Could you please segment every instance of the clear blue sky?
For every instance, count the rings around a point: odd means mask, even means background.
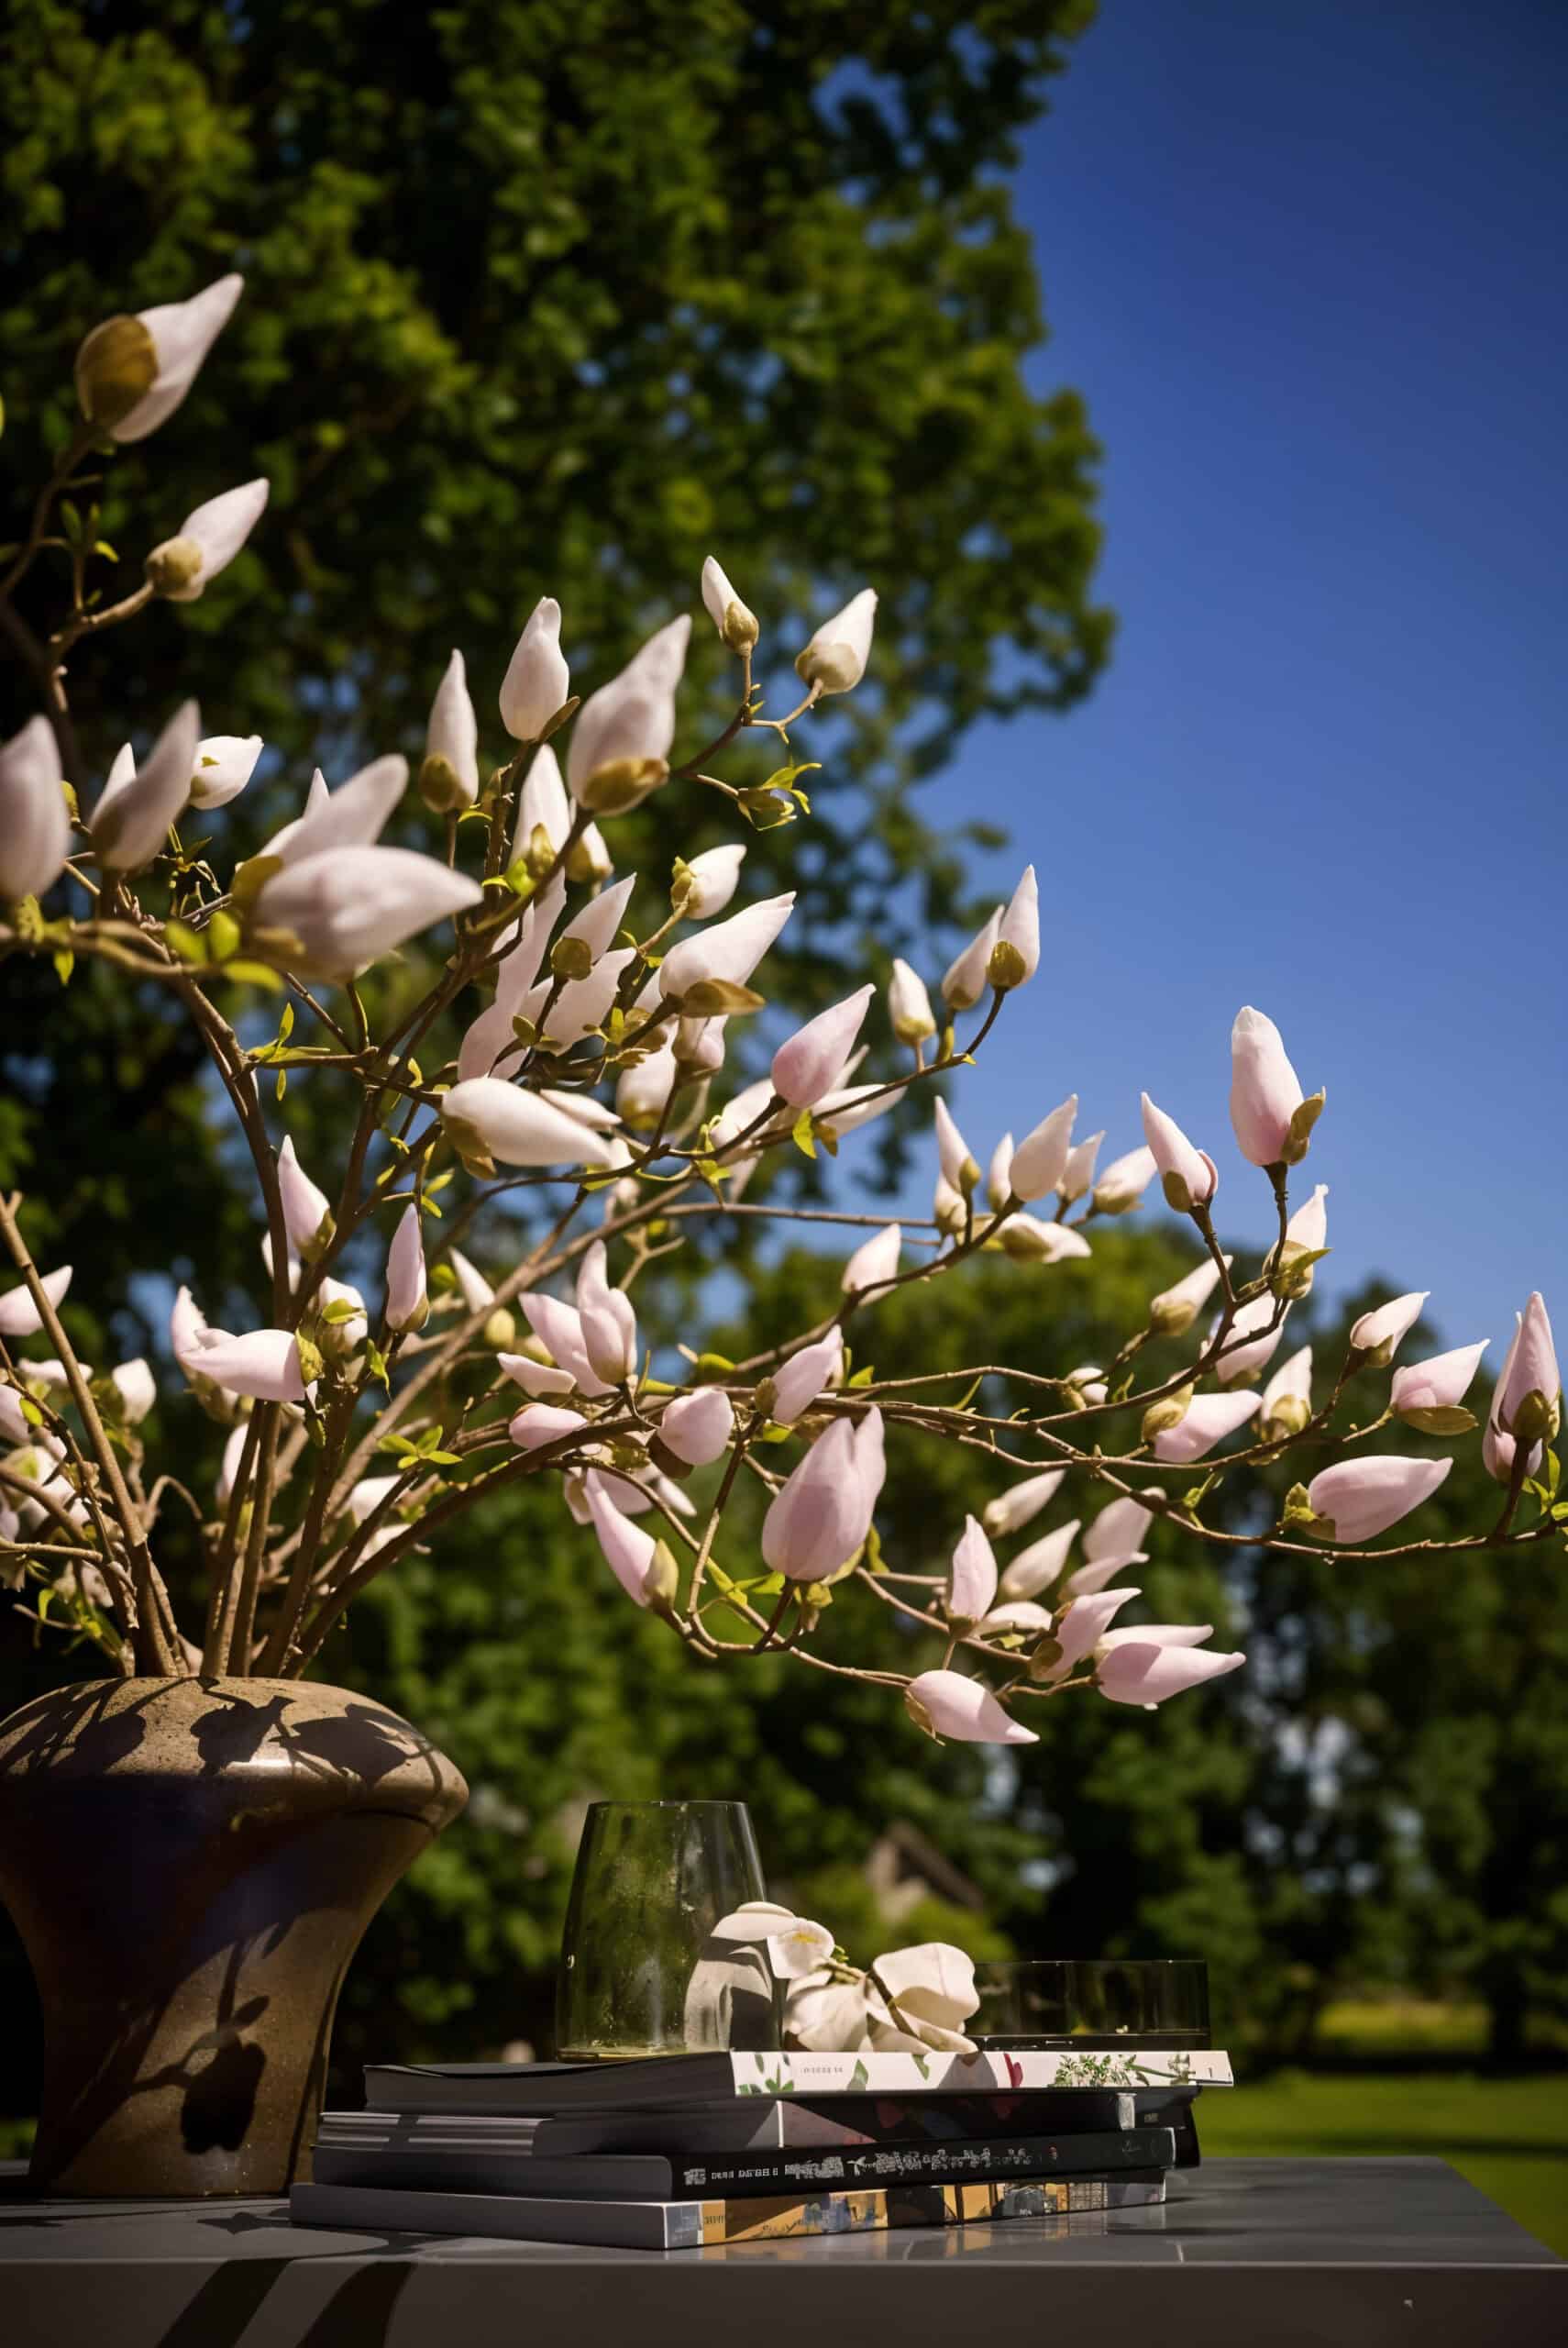
[[[1562,109],[1568,17],[1517,0],[1483,11],[1445,0],[1108,0],[1028,145],[1019,199],[1036,239],[1054,338],[1032,363],[1036,385],[1080,387],[1104,444],[1105,594],[1122,622],[1112,666],[1091,703],[1068,717],[987,728],[927,797],[933,816],[991,801],[1018,845],[994,866],[999,885],[1031,854],[1041,874],[1047,963],[1014,1008],[1009,1046],[960,1086],[955,1102],[973,1147],[1080,1091],[1083,1132],[1108,1125],[1107,1154],[1132,1146],[1143,1085],[1221,1162],[1220,1227],[1245,1240],[1267,1230],[1266,1185],[1235,1156],[1226,1114],[1230,1019],[1249,1000],[1277,1019],[1307,1089],[1329,1087],[1309,1170],[1331,1185],[1331,1270],[1342,1288],[1375,1270],[1433,1293],[1429,1311],[1450,1343],[1511,1333],[1513,1310],[1539,1284],[1568,1336],[1568,1096],[1559,1069],[1567,994],[1561,815],[1568,704],[1564,648],[1565,172]]]

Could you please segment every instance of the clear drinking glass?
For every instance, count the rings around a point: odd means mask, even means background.
[[[1150,2049],[1206,2048],[1210,2044],[1207,1971],[1205,1960],[1046,1960],[982,1963],[975,1970],[980,2004],[965,2029],[984,2045],[1045,2048],[1067,2045],[1089,2049],[1125,2046],[1130,2041]]]
[[[767,2048],[778,2043],[770,1998],[725,2000],[722,2016],[710,2003],[689,2010],[688,1996],[696,1965],[715,1951],[707,1945],[713,1923],[745,1902],[767,1897],[748,1809],[736,1801],[604,1802],[588,1808],[564,1929],[557,1999],[557,2054],[561,2060],[624,2060],[737,2043]]]

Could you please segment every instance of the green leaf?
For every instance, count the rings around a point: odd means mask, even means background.
[[[812,1111],[808,1107],[801,1112],[791,1129],[791,1140],[809,1158],[815,1159],[817,1155]]]
[[[242,937],[240,926],[227,912],[221,909],[214,913],[208,925],[207,936],[209,951],[213,960],[227,963],[238,950]]]
[[[230,981],[259,986],[271,992],[282,992],[285,983],[282,975],[269,965],[248,959],[234,959],[222,964],[221,976]]]
[[[69,984],[74,967],[74,955],[70,949],[59,948],[54,951],[51,958],[54,969],[62,986]]]
[[[207,960],[207,944],[205,938],[184,924],[171,918],[164,923],[164,941],[179,959],[190,965],[202,965]]]

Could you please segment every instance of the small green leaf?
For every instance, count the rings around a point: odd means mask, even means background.
[[[269,991],[279,992],[283,990],[284,980],[279,973],[268,965],[248,959],[236,959],[223,963],[221,974],[227,980],[259,986]]]
[[[241,943],[241,931],[239,925],[227,912],[220,909],[214,914],[208,925],[207,934],[209,951],[213,960],[226,963],[237,953]]]
[[[812,1111],[808,1108],[802,1110],[791,1128],[791,1140],[809,1158],[815,1159],[817,1155]]]
[[[201,965],[207,960],[207,947],[205,938],[182,923],[170,918],[164,925],[164,937],[166,943],[178,958],[191,965]]]
[[[74,967],[74,957],[72,950],[62,948],[55,950],[51,958],[54,969],[62,986],[69,984]]]

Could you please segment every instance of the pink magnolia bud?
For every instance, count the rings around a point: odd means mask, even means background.
[[[1010,1632],[1039,1635],[1050,1630],[1054,1616],[1049,1609],[1027,1600],[1013,1600],[993,1607],[978,1626],[980,1636],[994,1637]]]
[[[98,360],[107,327],[96,327],[84,340],[76,360],[76,382],[83,413],[118,443],[139,442],[165,421],[182,404],[209,350],[232,313],[244,284],[242,275],[227,274],[186,301],[157,305],[137,314],[137,321],[150,343],[151,380],[131,405],[119,414],[103,404]],[[124,322],[108,321],[108,328]]]
[[[1083,1540],[1085,1556],[1093,1563],[1114,1557],[1129,1562],[1138,1549],[1154,1512],[1134,1498],[1123,1496],[1111,1501],[1092,1522]]]
[[[1252,1419],[1259,1410],[1261,1398],[1255,1393],[1230,1393],[1196,1396],[1180,1425],[1155,1434],[1154,1447],[1156,1458],[1183,1465],[1206,1456],[1219,1442]]]
[[[0,1336],[25,1337],[38,1333],[42,1327],[40,1314],[26,1284],[17,1284],[0,1296]],[[73,1268],[67,1264],[42,1277],[40,1285],[50,1304],[58,1309],[70,1286]]]
[[[225,1331],[203,1329],[193,1358],[199,1374],[227,1392],[276,1401],[303,1401],[307,1394],[293,1333],[275,1328],[265,1328],[237,1335]]]
[[[388,1255],[385,1317],[388,1327],[395,1333],[419,1329],[428,1314],[426,1271],[418,1206],[410,1202],[399,1222]]]
[[[1032,1542],[1008,1565],[999,1580],[1001,1597],[1010,1601],[1032,1600],[1058,1579],[1079,1527],[1079,1520],[1074,1520]]]
[[[1040,947],[1037,889],[1034,868],[1028,865],[1001,918],[987,969],[988,980],[997,989],[1007,991],[1029,980],[1039,968]]]
[[[609,1284],[605,1246],[597,1239],[585,1251],[580,1268],[576,1290],[577,1306],[585,1350],[594,1373],[609,1386],[623,1386],[635,1372],[638,1343],[635,1315],[630,1298]]]
[[[726,844],[704,851],[687,861],[679,909],[685,919],[708,919],[723,911],[734,897],[747,850],[744,845]]]
[[[166,600],[188,603],[198,599],[211,581],[228,566],[242,548],[268,504],[270,483],[260,477],[205,503],[189,514],[173,537],[154,548],[145,559],[145,574],[158,594]]]
[[[611,1390],[593,1369],[588,1355],[580,1315],[574,1307],[549,1296],[530,1292],[518,1299],[533,1335],[546,1349],[554,1364],[569,1373],[575,1385],[586,1396],[599,1397]]]
[[[528,1356],[502,1351],[496,1355],[497,1367],[535,1400],[557,1397],[571,1392],[575,1383],[569,1370],[544,1364]]]
[[[843,1293],[853,1295],[885,1286],[898,1276],[901,1246],[901,1228],[898,1223],[889,1224],[861,1245],[847,1260],[840,1281]]]
[[[1013,1152],[1009,1174],[1014,1196],[1028,1202],[1056,1190],[1064,1179],[1071,1152],[1071,1135],[1077,1106],[1077,1095],[1071,1095],[1018,1143]]]
[[[1400,1414],[1418,1410],[1452,1409],[1461,1405],[1490,1341],[1486,1340],[1441,1354],[1398,1368],[1392,1379],[1390,1399],[1393,1409]]]
[[[678,1002],[705,980],[745,985],[786,925],[795,902],[793,892],[745,906],[741,912],[678,943],[665,958],[658,970],[659,991],[666,1002]]]
[[[509,849],[509,863],[513,863],[530,854],[535,845],[535,834],[542,829],[551,848],[560,853],[571,828],[573,811],[555,750],[548,743],[539,746],[531,760],[518,799],[513,832]]]
[[[1286,1224],[1286,1241],[1309,1251],[1321,1250],[1326,1245],[1327,1222],[1325,1202],[1329,1192],[1329,1185],[1319,1184],[1310,1198],[1296,1210]]]
[[[287,1235],[301,1261],[315,1261],[332,1239],[336,1226],[326,1194],[307,1176],[298,1161],[292,1137],[286,1135],[277,1156],[278,1188]]]
[[[977,1623],[987,1614],[998,1591],[998,1567],[989,1543],[979,1523],[972,1515],[966,1518],[965,1528],[953,1554],[945,1601],[947,1614],[954,1623]]]
[[[837,1417],[809,1451],[771,1501],[763,1523],[761,1550],[768,1568],[800,1583],[830,1580],[850,1561],[867,1539],[879,1487],[869,1472],[852,1421]]]
[[[216,1502],[220,1509],[226,1509],[232,1497],[248,1433],[248,1420],[241,1420],[233,1429],[226,1440],[215,1491]]]
[[[771,1376],[773,1398],[767,1415],[778,1424],[792,1424],[842,1370],[843,1332],[836,1324],[823,1338],[790,1356]]]
[[[477,717],[466,681],[466,670],[462,653],[454,648],[433,702],[427,724],[425,758],[420,775],[420,788],[427,804],[436,812],[452,814],[474,804],[479,788]]]
[[[469,1314],[488,1312],[495,1301],[494,1287],[461,1251],[453,1246],[448,1251],[449,1267],[455,1276],[465,1310]]]
[[[911,1047],[936,1034],[936,1024],[925,986],[906,960],[894,958],[888,991],[889,1016],[893,1032],[899,1042]]]
[[[607,815],[625,812],[668,778],[667,758],[676,728],[675,693],[682,675],[691,624],[684,615],[650,637],[621,672],[586,700],[573,725],[567,763],[567,783],[578,804]]]
[[[190,804],[204,812],[225,806],[237,798],[248,786],[264,746],[259,734],[245,737],[222,736],[204,738],[198,743],[195,767],[190,787]]]
[[[980,1180],[980,1168],[944,1101],[939,1097],[934,1102],[933,1110],[939,1164],[943,1180],[962,1197],[968,1197]]]
[[[518,1412],[509,1423],[508,1433],[513,1443],[520,1448],[530,1451],[542,1448],[567,1436],[582,1433],[587,1425],[580,1412],[567,1407],[535,1401]]]
[[[546,596],[536,605],[515,646],[504,677],[499,699],[500,713],[507,733],[519,741],[538,740],[549,720],[562,709],[569,695],[569,670],[559,647],[561,611],[557,600]]]
[[[375,759],[352,776],[336,791],[328,792],[318,769],[303,814],[273,836],[260,851],[263,858],[279,858],[291,866],[336,848],[373,846],[404,792],[408,773],[407,760],[398,754]]]
[[[117,782],[112,776],[94,809],[90,826],[94,854],[104,869],[120,873],[138,870],[164,847],[170,829],[188,803],[200,730],[197,703],[187,700],[167,724],[142,766]]]
[[[818,1132],[828,1131],[837,1139],[893,1109],[903,1096],[904,1087],[871,1084],[831,1092],[817,1104],[814,1113]]]
[[[1311,1512],[1331,1528],[1325,1536],[1342,1544],[1355,1544],[1373,1538],[1418,1508],[1438,1490],[1452,1470],[1452,1460],[1381,1455],[1342,1461],[1320,1472],[1306,1488]]]
[[[1013,1134],[1005,1133],[994,1148],[986,1173],[986,1196],[993,1212],[1000,1213],[1012,1195],[1010,1178],[1011,1161],[1015,1145]]]
[[[1266,1291],[1237,1310],[1213,1372],[1222,1385],[1232,1386],[1255,1377],[1273,1357],[1282,1338],[1289,1306]]]
[[[328,850],[287,866],[261,887],[253,907],[254,927],[293,936],[299,947],[282,949],[286,967],[300,974],[344,981],[419,932],[483,901],[479,883],[414,850],[370,846]]]
[[[1020,1531],[1048,1505],[1063,1481],[1066,1470],[1055,1468],[1022,1480],[986,1504],[981,1520],[986,1530],[993,1538],[1001,1538]]]
[[[639,1607],[647,1608],[658,1591],[656,1540],[620,1512],[598,1477],[591,1476],[586,1481],[585,1495],[591,1521],[606,1560],[624,1589]]]
[[[1110,1648],[1099,1661],[1096,1677],[1099,1692],[1111,1701],[1151,1708],[1192,1687],[1239,1668],[1245,1661],[1244,1652],[1222,1653],[1151,1639],[1132,1639]]]
[[[618,1079],[615,1098],[616,1110],[624,1122],[634,1133],[652,1133],[657,1127],[680,1072],[673,1050],[667,1045],[633,1067],[626,1069]]]
[[[111,1380],[118,1395],[122,1416],[128,1425],[137,1425],[149,1414],[158,1399],[157,1387],[150,1367],[144,1357],[138,1357],[116,1367],[111,1373]]]
[[[749,652],[758,640],[759,627],[756,616],[739,597],[718,560],[711,556],[705,559],[701,574],[701,588],[704,606],[722,640],[728,648],[738,653]]]
[[[925,1672],[912,1680],[905,1690],[905,1706],[917,1725],[935,1738],[984,1744],[1020,1744],[1038,1742],[1036,1734],[1012,1717],[983,1683],[955,1671],[943,1669]]]
[[[536,1096],[493,1077],[480,1077],[458,1083],[440,1101],[442,1120],[460,1156],[477,1162],[491,1161],[519,1166],[605,1166],[613,1157],[608,1137]]]
[[[205,1317],[195,1303],[188,1288],[182,1286],[177,1291],[170,1320],[170,1345],[178,1365],[189,1379],[201,1375],[199,1364],[208,1326]],[[0,1301],[0,1330],[4,1330],[3,1304]]]
[[[817,687],[823,696],[852,690],[862,679],[869,654],[878,598],[874,590],[864,589],[818,629],[797,658],[796,670],[805,683]]]
[[[1406,1294],[1360,1316],[1350,1330],[1350,1347],[1373,1357],[1371,1366],[1379,1367],[1386,1363],[1420,1316],[1429,1290]]]
[[[723,1148],[748,1131],[773,1099],[771,1080],[765,1078],[745,1088],[722,1109],[712,1124],[712,1138],[716,1148]]]
[[[1236,1016],[1231,1036],[1232,1078],[1230,1106],[1232,1124],[1242,1155],[1257,1167],[1267,1167],[1286,1162],[1293,1119],[1303,1100],[1303,1092],[1274,1022],[1249,1005]]]
[[[71,825],[62,786],[62,767],[53,731],[47,718],[37,714],[0,748],[0,904],[29,896],[41,896],[60,876],[71,847]]]
[[[1058,1223],[1047,1223],[1016,1212],[1001,1224],[995,1236],[1004,1252],[1018,1262],[1048,1264],[1088,1257],[1091,1253],[1089,1243],[1081,1233]]]
[[[1066,1677],[1072,1668],[1093,1651],[1117,1611],[1132,1599],[1142,1594],[1136,1587],[1076,1597],[1062,1613],[1056,1624],[1055,1638],[1061,1652],[1049,1675],[1054,1678]]]
[[[1503,1433],[1513,1435],[1522,1411],[1532,1395],[1541,1400],[1529,1407],[1540,1423],[1526,1427],[1525,1440],[1548,1439],[1555,1434],[1560,1406],[1561,1381],[1549,1318],[1540,1291],[1529,1296],[1494,1399],[1492,1416]]]
[[[677,1398],[667,1405],[658,1423],[659,1440],[680,1460],[692,1467],[705,1466],[721,1456],[730,1443],[734,1426],[734,1409],[727,1392],[712,1385]]]
[[[1070,1151],[1057,1190],[1063,1202],[1070,1205],[1090,1189],[1094,1180],[1094,1168],[1105,1134],[1101,1131],[1075,1145]]]
[[[1145,1094],[1142,1094],[1142,1112],[1146,1141],[1159,1171],[1167,1202],[1179,1213],[1211,1202],[1218,1188],[1218,1174],[1212,1158],[1194,1147],[1179,1126]]]
[[[1181,1647],[1196,1647],[1212,1635],[1213,1624],[1194,1625],[1154,1623],[1114,1627],[1105,1632],[1099,1642],[1101,1656],[1121,1646],[1142,1643]]]
[[[950,965],[941,982],[941,991],[951,1011],[961,1012],[973,1007],[988,991],[989,961],[999,933],[1004,910],[999,905],[973,940]]]
[[[1177,1335],[1187,1330],[1220,1279],[1220,1266],[1209,1257],[1173,1286],[1150,1300],[1150,1325],[1158,1335]],[[1227,1255],[1222,1260],[1227,1270],[1233,1258]]]
[[[1117,1215],[1137,1206],[1156,1170],[1154,1154],[1145,1145],[1117,1158],[1101,1173],[1094,1187],[1093,1203],[1098,1213]]]
[[[357,1288],[328,1277],[320,1281],[317,1300],[323,1311],[329,1306],[348,1307],[348,1313],[321,1321],[315,1335],[322,1351],[334,1359],[347,1359],[364,1341],[368,1334],[368,1314],[362,1295]]]
[[[1265,1440],[1300,1433],[1311,1416],[1312,1347],[1309,1346],[1297,1350],[1276,1372],[1262,1392],[1259,1431]]]
[[[812,1107],[841,1082],[875,990],[869,983],[811,1020],[780,1046],[771,1063],[773,1086],[779,1098],[797,1110]]]

